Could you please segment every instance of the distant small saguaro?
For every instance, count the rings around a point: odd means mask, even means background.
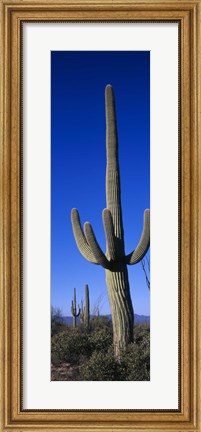
[[[85,302],[84,304],[82,299],[81,303],[80,320],[81,323],[87,328],[89,328],[90,316],[90,307],[89,292],[89,288],[87,284],[85,286]]]
[[[87,284],[85,286],[85,297],[84,314],[84,324],[86,328],[89,328],[90,314],[90,309],[89,292],[89,288]]]
[[[74,299],[72,301],[71,312],[73,316],[73,327],[76,327],[77,319],[77,318],[80,314],[81,310],[78,304],[78,309],[77,311],[76,296],[76,288],[74,288]]]

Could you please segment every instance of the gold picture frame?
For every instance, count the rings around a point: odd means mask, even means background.
[[[200,366],[201,352],[200,348],[201,330],[200,290],[201,278],[200,266],[201,262],[201,226],[200,222],[201,202],[200,172],[201,166],[200,117],[200,66],[200,0],[164,2],[160,0],[147,1],[119,0],[110,1],[104,0],[88,0],[84,2],[77,0],[52,1],[42,0],[2,0],[1,5],[1,48],[1,208],[1,315],[1,431],[59,431],[130,431],[150,430],[167,431],[201,431],[200,407],[201,371]],[[124,411],[102,411],[22,410],[22,394],[21,357],[22,353],[21,314],[21,205],[20,185],[21,173],[21,79],[21,25],[23,21],[152,21],[177,21],[180,26],[180,107],[181,179],[181,258],[180,347],[180,409],[171,411],[154,410]]]

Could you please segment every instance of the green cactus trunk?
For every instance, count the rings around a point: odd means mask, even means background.
[[[80,310],[81,308],[80,315],[80,323],[83,324],[84,324],[84,308],[83,301],[81,301],[81,306]]]
[[[109,298],[112,317],[113,333],[113,340],[114,352],[115,358],[119,361],[121,357],[122,352],[126,350],[127,345],[133,341],[133,333],[134,317],[129,285],[128,274],[126,266],[121,272],[111,272],[106,269],[106,281],[108,289]]]
[[[85,286],[85,298],[84,315],[84,324],[86,328],[89,328],[90,314],[90,310],[89,293],[89,288],[87,284]]]
[[[122,261],[125,255],[124,238],[123,222],[121,204],[120,176],[118,160],[118,143],[116,121],[114,98],[113,91],[109,85],[106,90],[106,138],[107,158],[106,181],[106,194],[107,208],[111,213],[113,224],[114,246],[114,258],[116,263],[112,271],[106,269],[106,281],[108,289],[109,298],[112,315],[113,331],[113,337],[114,353],[117,360],[120,359],[122,351],[124,351],[127,345],[133,341],[133,334],[134,316],[132,303],[131,299],[127,267]],[[109,246],[107,243],[107,249],[106,256],[110,257]]]

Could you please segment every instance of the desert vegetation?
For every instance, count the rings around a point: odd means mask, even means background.
[[[69,381],[128,381],[146,381],[150,379],[150,329],[148,324],[136,325],[134,329],[134,341],[128,345],[121,358],[121,362],[117,361],[114,356],[113,349],[113,333],[112,322],[105,316],[98,316],[91,319],[88,328],[84,324],[80,324],[75,327],[71,326],[61,325],[57,320],[54,324],[54,333],[52,336],[52,351],[51,355],[52,359],[52,380]]]

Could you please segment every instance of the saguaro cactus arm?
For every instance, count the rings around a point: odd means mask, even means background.
[[[110,264],[102,250],[99,245],[94,234],[91,224],[88,222],[87,221],[84,225],[84,230],[87,241],[95,258],[97,263],[101,265],[106,269],[108,269],[110,268]]]
[[[104,209],[102,213],[103,222],[105,231],[107,247],[107,253],[110,259],[110,260],[115,261],[116,257],[116,251],[115,240],[114,229],[113,224],[112,217],[111,213],[109,209]]]
[[[73,302],[72,300],[71,312],[74,317],[78,317],[79,316],[81,312],[81,309],[78,304],[78,311],[75,310],[77,309],[73,306]]]
[[[71,212],[71,218],[74,235],[78,248],[80,252],[86,259],[92,263],[102,265],[106,269],[110,269],[110,264],[105,255],[101,249],[97,241],[90,223],[86,222],[84,225],[84,233],[82,229],[79,215],[78,210],[74,208]]]
[[[82,229],[79,214],[77,209],[73,208],[71,212],[71,219],[73,230],[74,235],[77,246],[80,252],[83,256],[86,259],[90,262],[95,264],[99,264],[98,263],[95,258],[87,241]]]
[[[150,242],[150,209],[149,211],[148,209],[144,211],[144,222],[143,231],[139,242],[138,245],[135,250],[125,257],[125,261],[127,265],[128,264],[132,265],[137,263],[142,260],[149,248]]]

